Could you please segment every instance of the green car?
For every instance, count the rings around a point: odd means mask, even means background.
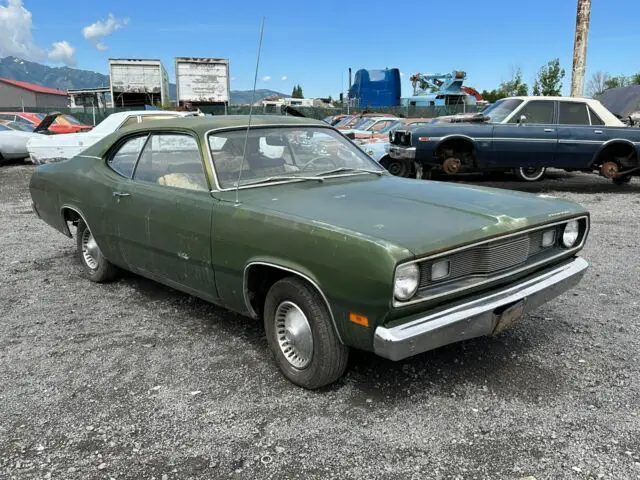
[[[249,129],[247,116],[216,116],[161,120],[121,129],[68,161],[36,167],[29,188],[37,216],[70,238],[75,227],[78,255],[88,278],[98,283],[113,280],[122,268],[264,322],[267,340],[282,373],[295,384],[314,389],[337,381],[345,371],[350,347],[366,350],[395,361],[457,341],[499,333],[517,318],[577,284],[589,265],[579,256],[589,230],[589,214],[577,203],[496,189],[393,177],[338,131],[324,122],[295,117],[253,116]]]

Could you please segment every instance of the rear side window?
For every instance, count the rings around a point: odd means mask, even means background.
[[[573,102],[559,102],[559,124],[568,125],[590,125],[586,104]]]
[[[595,113],[591,107],[588,107],[591,120],[591,125],[602,126],[604,125],[604,123],[599,116]]]
[[[552,101],[529,101],[511,120],[511,122],[516,122],[520,119],[521,115],[526,115],[526,124],[553,124],[554,104]]]
[[[204,191],[209,190],[197,141],[193,136],[182,134],[167,134],[154,134],[146,145],[135,170],[134,180],[153,183],[170,187]]]
[[[143,148],[148,137],[148,135],[144,135],[131,138],[125,141],[109,159],[108,162],[109,167],[119,174],[127,178],[131,178],[139,155]]]

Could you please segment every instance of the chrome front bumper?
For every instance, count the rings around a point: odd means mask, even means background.
[[[455,342],[495,333],[505,328],[517,317],[533,310],[576,285],[581,279],[588,267],[588,263],[580,257],[576,257],[570,262],[525,281],[490,294],[482,298],[428,315],[391,328],[380,326],[376,328],[374,339],[374,350],[377,355],[393,360],[399,360]]]
[[[402,159],[411,160],[415,159],[416,153],[416,147],[401,147],[393,145],[389,145],[389,154],[392,158],[397,159]]]

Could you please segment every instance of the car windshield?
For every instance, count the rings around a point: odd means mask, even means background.
[[[82,125],[82,123],[78,119],[71,115],[67,114],[59,115],[56,119],[56,123],[62,124],[73,125]]]
[[[394,121],[377,132],[378,133],[387,133],[392,130],[394,130],[401,125],[402,125],[402,123],[398,121]]]
[[[31,124],[29,124],[22,122],[13,121],[5,124],[9,129],[14,130],[20,131],[31,132],[35,129],[34,128]]]
[[[481,113],[485,116],[489,117],[489,121],[493,123],[499,123],[505,120],[523,101],[519,99],[502,99],[482,110]]]
[[[335,125],[336,127],[340,127],[344,126],[350,122],[355,117],[349,116],[343,118],[336,124]]]
[[[375,120],[368,118],[363,118],[350,127],[352,129],[362,130],[366,130],[369,127],[375,123]]]
[[[246,130],[235,130],[209,134],[208,140],[216,173],[220,187],[227,188],[251,184],[256,185],[277,181],[279,176],[284,181],[295,182],[328,175],[344,175],[382,173],[384,169],[366,155],[338,132],[330,128],[314,127],[281,127],[277,128],[252,128],[247,137]],[[246,137],[246,153],[242,155]]]

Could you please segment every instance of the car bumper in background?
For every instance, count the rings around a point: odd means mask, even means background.
[[[399,360],[455,342],[476,337],[498,333],[508,326],[518,317],[533,310],[576,285],[581,279],[588,267],[588,263],[579,256],[568,263],[545,272],[533,278],[488,294],[484,297],[429,315],[424,316],[394,327],[388,328],[381,326],[377,327],[374,336],[374,350],[377,355],[394,360]]]
[[[396,159],[400,159],[411,160],[415,159],[416,153],[416,147],[401,147],[393,145],[390,145],[389,150],[389,154],[392,158]]]

